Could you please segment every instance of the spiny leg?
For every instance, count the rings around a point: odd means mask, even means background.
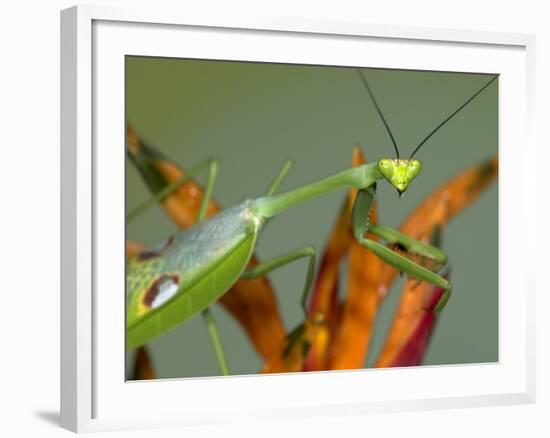
[[[388,243],[395,243],[403,246],[406,250],[434,260],[441,265],[446,262],[446,256],[442,251],[435,247],[412,238],[398,231],[385,226],[372,224],[369,220],[369,214],[373,204],[376,186],[373,185],[359,191],[353,207],[352,216],[352,224],[355,237],[359,243],[370,250],[387,263],[412,277],[435,285],[442,288],[445,292],[434,310],[437,313],[442,310],[449,298],[452,288],[451,284],[444,278],[432,271],[399,254],[382,244],[364,237],[368,231],[380,237]]]
[[[370,224],[368,231],[376,235],[389,244],[396,244],[405,249],[406,252],[422,256],[436,262],[436,266],[431,270],[436,271],[447,263],[447,257],[445,253],[435,246],[423,242],[415,239],[395,229],[379,224]]]
[[[308,269],[301,299],[301,305],[307,319],[307,304],[313,280],[315,267],[316,253],[315,248],[311,246],[307,246],[274,258],[268,261],[263,262],[252,268],[243,272],[241,277],[245,279],[250,279],[265,275],[266,274],[279,267],[283,266],[301,258],[308,257],[309,259]]]

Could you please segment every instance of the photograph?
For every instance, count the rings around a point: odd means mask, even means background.
[[[126,381],[258,374],[345,371],[363,369],[479,364],[499,362],[498,217],[499,119],[499,75],[491,72],[409,70],[364,66],[317,65],[137,56],[126,55],[124,80],[126,132],[125,193],[126,284],[125,297]]]

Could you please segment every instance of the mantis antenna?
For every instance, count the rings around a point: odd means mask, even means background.
[[[496,75],[492,78],[481,88],[465,102],[445,119],[425,137],[417,147],[413,151],[410,157],[411,159],[421,147],[430,138],[445,124],[460,111],[465,107],[486,88],[496,79],[499,77]]]
[[[420,143],[413,151],[409,158],[411,160],[421,147],[442,127],[473,100],[482,92],[494,81],[499,77],[495,75],[481,88],[432,130]],[[358,68],[357,70],[366,89],[373,102],[378,114],[380,117],[391,139],[397,156],[396,158],[399,159],[399,153],[396,142],[389,126],[385,119],[377,101],[367,80],[362,70]]]
[[[370,97],[373,102],[378,114],[380,117],[393,144],[396,155],[396,159],[400,159],[399,152],[396,142],[389,126],[380,108],[378,103],[364,74],[362,70],[358,68],[357,70],[364,85]]]

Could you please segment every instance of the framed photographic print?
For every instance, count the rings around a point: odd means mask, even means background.
[[[533,303],[528,261],[513,255],[534,241],[513,231],[527,224],[534,228],[535,218],[522,204],[534,197],[525,157],[535,150],[528,127],[532,101],[534,40],[532,36],[368,25],[205,17],[77,6],[62,13],[62,426],[77,431],[216,423],[276,415],[309,416],[319,412],[338,414],[529,402],[533,400]],[[520,143],[527,153],[518,156],[514,151]]]

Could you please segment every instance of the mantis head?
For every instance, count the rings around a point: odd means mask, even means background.
[[[382,159],[378,161],[378,167],[385,179],[389,181],[392,186],[396,188],[400,196],[404,193],[410,183],[420,172],[421,168],[421,164],[418,160],[412,159]]]
[[[416,146],[411,154],[409,159],[399,159],[399,151],[396,141],[377,101],[374,95],[366,77],[363,72],[359,67],[357,70],[365,88],[371,99],[379,116],[382,121],[391,140],[396,154],[397,159],[389,159],[385,158],[378,161],[378,168],[382,175],[389,181],[392,186],[396,188],[400,196],[404,193],[411,181],[420,173],[421,165],[419,161],[412,158],[427,141],[442,127],[495,80],[500,76],[494,75],[489,81],[452,113],[440,123]]]

